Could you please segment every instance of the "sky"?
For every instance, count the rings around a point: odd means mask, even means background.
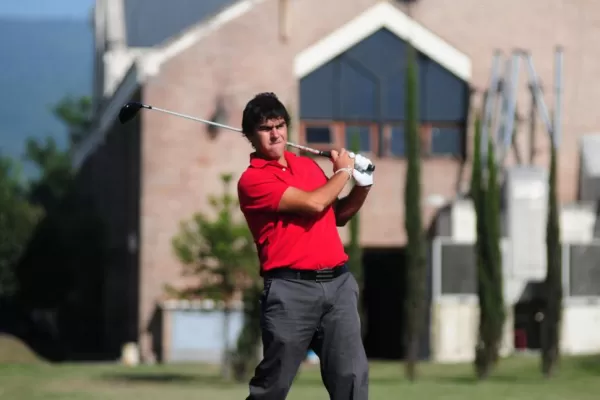
[[[27,19],[45,18],[43,19],[53,18],[62,19],[66,18],[71,19],[87,19],[96,0],[0,0],[0,18],[5,17]]]

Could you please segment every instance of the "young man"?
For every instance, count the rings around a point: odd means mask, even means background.
[[[247,104],[243,113],[242,130],[255,150],[250,156],[250,164],[238,181],[238,194],[241,208],[256,243],[264,285],[261,301],[261,323],[264,355],[249,385],[249,400],[285,400],[301,363],[305,359],[308,349],[312,348],[320,359],[323,382],[332,400],[366,400],[368,396],[368,364],[362,341],[358,308],[359,292],[357,282],[346,266],[347,257],[336,227],[345,225],[362,206],[373,182],[372,172],[362,173],[354,169],[355,159],[344,149],[332,151],[333,175],[329,179],[315,161],[308,157],[300,157],[286,150],[287,134],[290,118],[283,104],[271,93],[260,93]],[[346,198],[337,199],[341,192],[351,178],[357,183]]]

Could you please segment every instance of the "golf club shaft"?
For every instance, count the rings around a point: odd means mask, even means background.
[[[229,126],[211,121],[175,112],[160,108],[148,105],[143,105],[144,108],[150,109],[163,112],[169,114],[176,116],[211,125],[234,131],[241,133],[243,130]]]
[[[187,115],[156,107],[148,105],[143,105],[144,108],[151,109],[173,115],[199,122],[219,127],[241,133],[243,131],[239,128],[236,128],[226,125],[192,116]],[[291,142],[287,142],[287,145],[293,147],[312,153],[318,155],[330,158],[331,156],[331,151],[323,151],[300,145]]]
[[[119,117],[122,123],[123,123],[133,117],[137,111],[141,108],[158,111],[175,116],[207,124],[213,126],[215,126],[241,133],[242,129],[233,127],[215,122],[168,110],[137,102],[133,102],[125,105],[121,110]],[[332,151],[327,151],[319,150],[290,142],[286,142],[287,145],[310,153],[328,158],[332,158]],[[366,171],[372,172],[376,169],[372,162],[366,165]],[[349,152],[351,157],[357,156],[353,152]]]

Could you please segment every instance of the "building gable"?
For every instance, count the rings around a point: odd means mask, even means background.
[[[403,121],[405,117],[405,69],[408,44],[386,28],[382,28],[310,73],[300,79],[300,118],[312,120],[359,120],[376,122],[391,121]],[[431,122],[461,123],[465,120],[469,103],[470,89],[468,83],[459,78],[427,56],[419,52],[417,58],[417,64],[419,81],[419,111],[421,120]]]
[[[410,18],[396,7],[387,2],[381,2],[371,8],[297,55],[294,64],[294,72],[297,78],[302,78],[384,27],[405,41],[411,40],[415,48],[436,62],[461,79],[468,81],[471,77],[471,63],[469,58],[427,29]]]

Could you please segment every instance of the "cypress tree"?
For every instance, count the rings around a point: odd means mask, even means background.
[[[489,344],[488,349],[489,353],[488,357],[492,366],[497,363],[502,340],[505,317],[505,308],[503,290],[502,255],[501,251],[500,210],[500,194],[494,144],[493,140],[488,140],[488,183],[486,197],[486,211],[488,247],[489,260],[488,261],[490,281],[489,296],[491,298],[490,305],[490,323]]]
[[[559,215],[557,193],[557,157],[555,145],[551,142],[551,152],[549,182],[548,209],[546,240],[547,248],[547,275],[544,283],[545,289],[546,310],[542,324],[542,371],[545,377],[551,377],[559,360],[560,328],[562,317],[562,299],[563,295],[562,284],[562,251],[560,237]]]
[[[487,275],[486,264],[487,257],[485,213],[485,194],[486,186],[482,184],[482,175],[483,166],[481,154],[481,121],[478,114],[475,123],[475,128],[473,152],[474,152],[470,190],[471,197],[476,216],[476,234],[475,255],[477,271],[477,288],[479,303],[479,323],[478,340],[475,352],[475,367],[478,377],[484,376],[488,368],[488,364],[485,352],[486,334],[489,325],[488,300],[486,297],[489,280]]]
[[[421,216],[421,183],[420,160],[420,143],[418,121],[419,116],[418,107],[418,75],[416,59],[416,51],[410,42],[407,47],[406,93],[405,141],[407,152],[407,167],[404,193],[405,199],[405,226],[407,238],[406,255],[407,283],[406,281],[407,293],[405,304],[406,326],[406,336],[405,341],[407,358],[406,367],[406,377],[411,381],[416,378],[416,364],[419,353],[419,338],[422,332],[424,309],[426,266],[424,235]]]
[[[479,335],[475,355],[475,368],[479,379],[486,379],[498,360],[502,340],[505,317],[505,309],[503,291],[502,256],[500,246],[501,237],[500,226],[500,195],[498,185],[497,167],[493,140],[488,140],[487,165],[486,174],[482,174],[483,164],[481,157],[481,122],[478,116],[476,122],[474,144],[474,157],[471,186],[471,195],[475,209],[477,220],[476,224],[477,238],[476,244],[477,286],[479,301]]]

